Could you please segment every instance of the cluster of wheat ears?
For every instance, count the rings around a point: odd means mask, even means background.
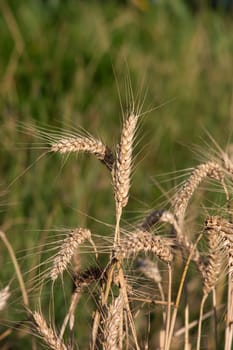
[[[77,268],[70,276],[74,286],[62,325],[58,327],[48,320],[46,311],[41,308],[34,310],[30,307],[28,295],[14,252],[5,234],[1,230],[1,238],[9,250],[18,278],[29,323],[32,331],[48,349],[61,350],[78,348],[78,340],[73,338],[74,330],[80,326],[76,322],[79,302],[82,295],[89,292],[93,284],[98,292],[98,300],[95,300],[90,328],[89,344],[85,348],[110,350],[123,349],[173,349],[209,348],[230,350],[232,345],[233,324],[233,226],[230,207],[231,183],[233,176],[233,164],[225,151],[219,152],[220,156],[207,160],[192,170],[189,176],[174,194],[169,208],[152,210],[139,223],[132,225],[133,229],[124,230],[121,220],[123,209],[128,205],[134,143],[141,112],[132,108],[123,120],[120,139],[114,152],[100,140],[88,134],[84,135],[49,134],[41,135],[48,138],[50,144],[49,151],[64,155],[73,152],[85,152],[93,155],[106,166],[109,172],[114,191],[115,203],[115,234],[108,238],[111,242],[107,261],[105,266],[100,267],[102,263],[98,263],[102,250],[95,241],[95,235],[86,227],[79,227],[68,232],[52,260],[52,264],[43,279],[50,283],[54,287],[58,280],[63,278],[64,272],[72,267],[72,259],[77,255],[82,244],[88,240],[94,249],[92,253],[96,264],[87,269]],[[188,235],[186,220],[191,198],[202,183],[209,180],[221,187],[225,205],[218,209],[218,215],[206,216],[201,230],[196,234]],[[190,268],[193,276],[199,275],[199,296],[193,297],[187,282],[187,275]],[[10,293],[9,286],[0,291],[0,310],[6,307]],[[136,275],[141,276],[139,286],[131,281],[128,268],[134,268]],[[153,345],[140,337],[142,327],[147,327],[148,338],[153,337]],[[189,310],[192,299],[195,304],[197,318],[190,320]],[[207,320],[210,324],[207,335],[212,339],[203,339],[203,323]],[[223,300],[218,297],[219,277],[227,293],[220,292]],[[147,325],[139,320],[141,312],[152,320]],[[208,305],[208,312],[205,312],[205,303],[210,294],[212,298]],[[161,225],[166,232],[160,234]]]

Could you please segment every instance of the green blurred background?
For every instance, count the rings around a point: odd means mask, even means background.
[[[231,10],[220,6],[218,10],[200,2],[199,6],[189,6],[187,1],[159,1],[152,3],[145,1],[120,2],[114,1],[23,1],[0,1],[0,162],[1,224],[19,257],[19,261],[23,271],[28,271],[39,263],[39,245],[54,235],[54,229],[67,227],[88,226],[96,235],[111,236],[114,228],[106,224],[114,225],[114,201],[110,177],[106,169],[90,156],[72,156],[67,160],[58,155],[47,154],[36,162],[44,150],[36,147],[36,135],[21,128],[21,122],[44,126],[48,132],[56,127],[62,130],[76,130],[81,126],[113,148],[119,138],[122,118],[121,105],[127,111],[128,83],[130,79],[136,102],[140,103],[144,101],[141,120],[135,152],[135,169],[132,181],[131,198],[124,214],[124,220],[132,223],[142,217],[145,211],[161,205],[160,192],[156,184],[158,180],[166,192],[179,181],[168,175],[156,176],[169,172],[192,167],[199,163],[197,157],[192,151],[192,144],[202,145],[204,155],[208,150],[208,146],[204,146],[208,131],[223,148],[232,141],[233,95],[233,19]],[[11,281],[12,297],[9,305],[1,317],[0,335],[9,325],[23,318],[20,304],[20,295],[12,266],[4,246],[0,243],[1,288]],[[14,332],[2,341],[2,349],[21,349],[28,338],[19,332]],[[80,346],[87,341],[90,327],[90,312],[85,311],[89,306],[85,304],[80,312],[80,319],[87,317],[88,327],[83,320],[81,328]],[[24,276],[29,288],[33,283],[34,271]],[[82,255],[82,264],[87,267],[93,262],[92,258]],[[55,293],[57,306],[63,303],[63,294]],[[57,312],[58,324],[63,312],[60,307]],[[39,303],[32,301],[32,309]]]

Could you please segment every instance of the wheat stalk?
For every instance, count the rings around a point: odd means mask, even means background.
[[[132,315],[129,304],[127,292],[127,286],[121,264],[121,256],[116,259],[112,259],[115,253],[114,251],[115,247],[120,241],[120,221],[123,207],[127,205],[129,195],[130,181],[132,162],[133,143],[135,135],[137,123],[139,115],[131,112],[129,116],[124,120],[121,134],[121,138],[116,151],[116,158],[112,172],[115,199],[116,209],[116,221],[113,251],[111,253],[111,259],[113,263],[110,270],[109,269],[105,292],[101,302],[105,305],[109,294],[112,282],[113,272],[117,265],[120,287],[124,300],[124,304],[130,324],[136,348],[139,349],[136,332]]]

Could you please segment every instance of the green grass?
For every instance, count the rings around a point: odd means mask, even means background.
[[[160,192],[153,181],[158,174],[194,166],[199,162],[189,147],[193,144],[202,144],[207,138],[206,129],[223,148],[232,140],[233,99],[232,95],[233,59],[233,26],[231,18],[206,9],[194,16],[180,0],[174,5],[168,1],[156,6],[151,6],[147,12],[141,12],[129,5],[122,6],[113,1],[106,5],[96,2],[56,1],[44,2],[39,0],[18,2],[12,0],[0,4],[0,77],[0,141],[0,180],[2,197],[1,224],[16,251],[37,246],[44,232],[53,228],[87,226],[96,234],[109,235],[109,227],[96,221],[92,217],[105,223],[114,224],[114,204],[109,176],[104,168],[91,157],[70,157],[64,165],[60,155],[47,155],[24,172],[44,151],[33,149],[34,137],[28,133],[20,133],[20,122],[47,125],[48,131],[55,126],[64,129],[81,126],[93,134],[101,137],[110,147],[117,143],[122,115],[117,85],[125,111],[127,94],[126,83],[127,76],[131,79],[135,96],[139,90],[139,102],[146,96],[143,111],[155,109],[143,117],[138,137],[141,141],[136,148],[136,167],[131,190],[131,199],[123,218],[132,222],[149,209],[158,205]],[[5,249],[1,244],[0,249],[1,275],[0,280],[4,287],[12,278],[13,269]],[[21,319],[18,304],[13,302],[5,314],[7,320]],[[35,256],[23,256],[21,263],[24,272],[39,262]],[[13,349],[20,348],[25,339],[15,332],[5,342],[13,343]],[[161,185],[167,190],[176,183],[169,179],[168,184]],[[5,330],[6,325],[3,317],[0,334]],[[87,331],[84,326],[81,331],[86,338]],[[81,316],[85,315],[85,304]],[[62,303],[62,295],[57,298]],[[17,281],[13,285],[17,290]]]

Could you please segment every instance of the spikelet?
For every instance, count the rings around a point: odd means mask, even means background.
[[[132,161],[133,142],[135,137],[136,127],[138,119],[138,115],[131,113],[128,118],[124,121],[121,136],[120,142],[117,146],[116,158],[115,165],[112,172],[114,185],[115,199],[117,208],[122,208],[126,206],[128,201],[128,196],[130,185],[130,180]]]
[[[114,157],[110,149],[99,140],[95,139],[96,138],[89,136],[91,137],[74,137],[62,138],[56,142],[51,145],[51,151],[63,154],[67,153],[76,152],[85,152],[93,154],[111,170],[113,166],[114,161]]]
[[[4,309],[6,305],[8,298],[10,297],[9,286],[7,286],[1,290],[0,291],[0,311]]]
[[[103,349],[106,350],[119,350],[118,341],[119,341],[119,337],[120,317],[121,313],[120,310],[121,310],[123,306],[122,299],[121,295],[119,295],[108,308],[108,312],[106,318],[104,322],[104,336]]]
[[[222,235],[215,229],[210,227],[210,222],[212,218],[208,217],[205,223],[205,233],[208,243],[209,250],[208,251],[208,262],[206,266],[202,269],[203,277],[203,293],[208,294],[215,286],[219,277],[221,270],[223,258],[222,242]]]
[[[43,340],[50,349],[55,350],[67,350],[67,348],[61,339],[60,340],[56,333],[52,328],[47,325],[47,323],[43,317],[39,312],[34,312],[33,314],[32,312],[33,319],[35,326],[35,328],[38,334]]]
[[[173,257],[168,239],[158,236],[153,235],[147,231],[138,230],[129,236],[122,239],[119,245],[115,248],[113,257],[119,260],[121,259],[128,258],[133,255],[137,255],[140,252],[146,252],[144,253],[150,252],[154,253],[158,258],[165,262],[169,263],[172,261]]]
[[[179,224],[182,226],[186,210],[190,199],[197,188],[203,180],[208,177],[212,178],[220,182],[224,185],[224,175],[221,167],[215,162],[210,161],[200,165],[193,171],[191,175],[175,198],[173,204],[173,210]]]
[[[52,281],[55,281],[59,275],[63,273],[66,269],[71,260],[72,257],[74,253],[78,246],[84,242],[86,240],[92,241],[91,240],[91,234],[90,230],[81,228],[77,228],[79,229],[72,230],[63,241],[63,242],[59,251],[54,260],[52,268],[49,275]]]

